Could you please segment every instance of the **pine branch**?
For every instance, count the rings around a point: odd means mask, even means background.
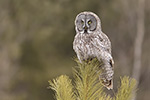
[[[98,61],[96,60],[98,59],[95,59],[91,61],[87,63],[88,62],[83,62],[81,65],[77,60],[78,66],[75,70],[74,68],[74,76],[76,77],[74,77],[76,85],[77,93],[76,92],[78,99],[79,100],[95,100],[99,98],[100,98],[101,95],[102,97],[103,87],[99,80],[98,79],[101,72],[100,71],[99,67],[100,65]]]
[[[55,96],[57,100],[76,100],[75,97],[73,90],[73,86],[71,82],[71,78],[70,80],[69,77],[65,75],[61,75],[61,76],[55,79],[52,80],[54,81],[49,81],[50,87],[49,88],[53,89],[55,92]]]
[[[56,92],[55,93],[56,100],[131,100],[133,96],[133,93],[131,92],[135,91],[136,81],[137,80],[124,76],[126,77],[121,78],[121,86],[119,87],[115,97],[112,97],[108,94],[103,91],[104,88],[100,81],[98,79],[101,72],[100,68],[99,67],[101,64],[96,60],[98,59],[93,59],[93,60],[87,63],[88,62],[84,62],[81,64],[80,62],[76,61],[78,65],[78,66],[73,69],[74,81],[75,84],[73,86],[71,80],[69,77],[65,75],[61,75],[61,76],[57,78],[52,81],[49,81],[50,87],[52,89]]]
[[[136,84],[136,80],[134,79],[132,79],[126,76],[122,77],[124,78],[121,77],[121,85],[119,89],[118,90],[116,97],[117,98],[113,100],[131,100],[133,96],[133,92],[135,91]]]

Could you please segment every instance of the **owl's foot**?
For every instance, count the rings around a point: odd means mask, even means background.
[[[84,62],[88,63],[93,60],[93,58],[89,58],[87,59],[83,59]]]

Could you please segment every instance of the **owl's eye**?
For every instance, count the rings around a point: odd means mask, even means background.
[[[88,22],[89,26],[92,22],[90,19]]]
[[[81,21],[82,25],[84,22],[82,19]]]

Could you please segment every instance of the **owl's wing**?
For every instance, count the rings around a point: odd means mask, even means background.
[[[104,64],[103,68],[104,67],[106,72],[104,72],[104,77],[102,78],[102,82],[103,84],[108,90],[113,89],[113,76],[114,70],[113,72],[114,68],[114,63],[111,53],[111,43],[109,39],[106,34],[102,33],[101,34],[100,36],[99,34],[99,39],[97,45],[98,43],[97,48],[98,46],[100,51],[101,49],[101,54],[99,55],[102,55],[97,57],[101,57],[102,60]]]
[[[96,48],[103,49],[104,50],[103,53],[104,51],[109,53],[110,55],[111,53],[111,43],[109,39],[106,34],[105,34],[101,32],[101,33],[96,36],[95,39],[96,43],[95,44],[93,43],[94,46],[96,46]]]

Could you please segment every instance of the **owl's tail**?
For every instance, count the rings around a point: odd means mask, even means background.
[[[113,89],[113,79],[111,80],[102,80],[102,83],[108,90]]]
[[[99,78],[101,82],[108,90],[113,89],[113,76],[114,72],[112,67],[108,64],[106,66],[106,63],[103,67],[102,65],[102,69],[103,69],[101,74],[100,74]]]

